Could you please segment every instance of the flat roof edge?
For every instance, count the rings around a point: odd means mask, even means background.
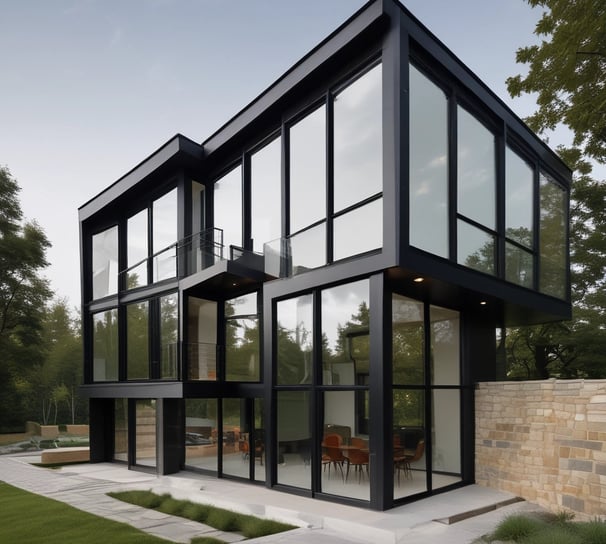
[[[206,154],[213,153],[256,119],[273,104],[297,86],[308,75],[337,53],[357,36],[362,33],[382,18],[387,15],[382,0],[371,0],[350,17],[316,46],[293,65],[274,82],[218,129],[201,144]]]
[[[196,142],[180,134],[176,134],[129,171],[108,187],[78,208],[80,221],[87,219],[96,213],[108,202],[116,198],[137,184],[155,171],[168,161],[179,155],[188,156],[195,160],[201,160],[203,156],[203,148]]]

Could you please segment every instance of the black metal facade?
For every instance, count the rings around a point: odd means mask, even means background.
[[[122,178],[79,209],[85,368],[82,392],[90,398],[91,461],[111,461],[114,449],[114,399],[128,399],[129,442],[134,442],[135,399],[156,399],[156,471],[161,474],[176,472],[185,466],[184,440],[185,398],[219,398],[217,419],[221,420],[221,399],[238,398],[252,406],[253,399],[264,399],[265,486],[385,510],[399,503],[393,494],[393,447],[390,441],[393,400],[391,330],[393,292],[424,303],[426,323],[430,305],[439,305],[461,312],[460,390],[461,394],[461,485],[474,482],[474,382],[498,378],[495,328],[567,318],[570,314],[569,277],[566,271],[566,298],[558,298],[505,281],[504,157],[497,154],[496,274],[488,275],[456,263],[456,238],[450,235],[449,258],[441,258],[411,246],[409,232],[409,61],[443,89],[451,102],[449,178],[456,180],[456,119],[453,115],[455,104],[463,104],[493,129],[499,150],[506,143],[522,153],[536,168],[548,172],[568,195],[571,172],[491,91],[401,5],[393,0],[372,0],[225,125],[200,145],[178,134]],[[334,262],[292,277],[277,279],[237,259],[225,259],[195,273],[154,282],[149,268],[147,285],[129,290],[122,275],[116,292],[94,300],[92,281],[92,236],[114,226],[118,226],[118,269],[127,269],[126,238],[127,217],[141,209],[152,209],[152,201],[175,188],[177,192],[177,229],[179,241],[197,234],[192,219],[192,180],[204,185],[206,198],[203,204],[206,228],[213,228],[213,182],[235,165],[243,165],[242,191],[243,197],[242,250],[252,251],[250,154],[276,135],[282,136],[282,235],[289,234],[288,184],[289,160],[288,149],[289,127],[317,104],[325,104],[330,116],[331,95],[378,61],[382,67],[382,201],[383,248]],[[320,290],[362,278],[369,280],[371,356],[374,365],[367,386],[372,429],[369,446],[373,474],[367,503],[319,492],[322,466],[320,446],[311,449],[311,489],[296,489],[278,483],[276,367],[276,302],[307,293],[318,299]],[[219,302],[251,291],[259,294],[261,380],[251,384],[225,381],[222,354],[218,355],[216,381],[189,380],[185,349],[188,339],[188,299],[193,296]],[[150,322],[150,379],[127,380],[126,307],[131,302],[157,300],[168,293],[179,293],[179,372],[173,379],[162,379],[158,366],[158,329]],[[119,343],[118,380],[95,381],[93,367],[93,315],[116,308]],[[335,389],[322,385],[317,365],[310,385],[304,388],[312,397],[311,442],[319,446],[323,392]],[[456,231],[456,181],[450,184],[450,229]],[[430,374],[429,330],[425,330],[424,346],[426,375]],[[430,418],[431,385],[427,382],[417,386],[426,396],[426,411]],[[331,187],[332,150],[329,136],[327,146],[327,186]],[[429,460],[427,493],[432,492],[431,471],[432,442],[428,441],[426,453]],[[333,255],[332,236],[328,236],[327,255]],[[128,464],[137,468],[137,461],[129,451]],[[219,449],[217,474],[222,475],[222,459]],[[330,235],[334,219],[326,217],[327,229]],[[426,279],[422,284],[412,282],[417,275]],[[327,203],[332,210],[332,193],[328,190]],[[224,316],[219,308],[217,322],[222,323]],[[219,325],[217,345],[224,333]],[[251,476],[255,459],[251,456]]]

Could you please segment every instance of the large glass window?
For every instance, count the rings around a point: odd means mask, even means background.
[[[149,303],[146,301],[130,304],[126,306],[127,328],[127,359],[126,363],[127,369],[127,379],[132,380],[149,379]]]
[[[428,491],[427,470],[431,468],[431,490],[455,484],[461,480],[461,476],[460,327],[460,317],[458,312],[437,306],[429,306],[429,316],[424,303],[396,294],[392,295],[392,337],[394,385],[393,394],[393,411],[394,499]],[[432,460],[427,459],[428,443],[431,443]],[[428,336],[429,342],[429,354],[424,348]]]
[[[208,470],[217,471],[218,465],[218,440],[217,399],[185,399],[185,465]]]
[[[159,281],[170,278],[175,277],[177,273],[176,252],[176,242],[178,241],[177,220],[177,190],[174,189],[152,203],[153,232],[153,252],[155,256],[153,264],[153,275],[154,281]]]
[[[277,302],[277,383],[281,385],[309,384],[312,380],[313,346],[313,318],[312,295],[304,295],[296,298]]]
[[[92,236],[92,299],[98,299],[113,294],[117,293],[118,287],[118,227],[114,226],[102,232]]]
[[[505,213],[506,217],[505,234],[507,239],[505,249],[506,280],[529,288],[533,286],[533,256],[532,249],[534,245],[533,213],[534,207],[534,169],[510,148],[506,146],[506,166]]]
[[[357,79],[334,97],[333,104],[334,136],[334,211],[338,212],[382,191],[382,70],[381,65],[377,65]]]
[[[128,399],[122,398],[114,399],[114,446],[113,459],[121,461],[128,462],[128,407]]]
[[[547,174],[540,172],[540,179],[540,265],[539,290],[544,293],[563,299],[566,298],[567,286],[567,275],[566,271],[567,257],[566,251],[567,245],[567,220],[566,191]]]
[[[321,446],[322,474],[322,492],[368,501],[370,497],[370,479],[372,475],[370,470],[369,429],[360,427],[359,412],[368,406],[368,391],[361,391],[348,390],[344,391],[324,391],[323,396],[323,434]]]
[[[400,498],[428,491],[426,474],[427,468],[425,452],[426,448],[426,430],[425,407],[426,392],[421,389],[408,389],[401,388],[393,390],[393,426],[394,486],[394,499]],[[459,433],[460,428],[456,428]]]
[[[422,302],[416,301],[400,295],[394,294],[392,300],[392,338],[393,360],[393,384],[423,385],[425,379],[424,362],[424,307]]]
[[[223,465],[222,469],[223,473],[244,478],[249,478],[250,466],[248,462],[249,456],[241,449],[246,449],[245,442],[245,437],[249,436],[250,432],[246,408],[247,403],[244,399],[236,398],[223,399],[222,422],[222,429],[223,433],[222,442],[222,457]]]
[[[251,235],[253,242],[253,251],[262,252],[264,244],[281,237],[281,211],[282,207],[281,174],[281,138],[278,138],[254,153],[251,157]]]
[[[360,254],[365,252],[382,248],[383,242],[383,199],[380,198],[335,218],[333,226],[334,232],[334,250],[333,260],[337,260]]]
[[[230,246],[242,247],[242,174],[241,167],[238,166],[222,177],[215,182],[213,195],[214,201],[214,227],[223,230],[223,249],[221,257],[225,259],[230,259]]]
[[[148,281],[147,263],[148,251],[148,210],[145,209],[130,217],[127,222],[127,265],[128,271],[126,280],[127,284],[127,290],[141,286],[147,285]]]
[[[322,266],[326,263],[326,223],[321,224],[292,236],[289,240],[291,260],[291,270],[294,275]]]
[[[495,236],[460,219],[457,221],[458,233],[458,262],[470,268],[489,274],[495,274]]]
[[[433,385],[460,385],[460,323],[459,312],[435,306],[430,306],[430,313],[431,327],[430,331],[431,351],[431,381]]]
[[[178,295],[176,293],[159,298],[160,310],[160,357],[161,377],[165,379],[176,379],[178,376],[178,306]]]
[[[410,64],[409,74],[410,80],[410,104],[409,108],[410,120],[410,150],[409,157],[410,189],[409,217],[410,225],[410,244],[439,256],[447,258],[449,241],[448,221],[448,99],[444,92]]]
[[[321,299],[322,303],[323,375],[323,383],[329,385],[367,385],[370,371],[369,334],[369,288],[367,279],[358,282],[350,283],[322,291]]]
[[[326,107],[322,106],[306,116],[291,127],[289,132],[290,190],[290,233],[293,234],[317,222],[326,218]]]
[[[156,427],[157,420],[156,415],[156,399],[136,399],[135,440],[135,464],[140,465],[154,467],[156,466],[156,444],[157,440]]]
[[[505,197],[506,237],[528,248],[533,248],[533,239],[534,169],[524,160],[510,148],[506,146],[506,174]]]
[[[277,396],[277,443],[278,447],[277,454],[277,477],[278,483],[305,489],[311,489],[311,470],[309,470],[309,462],[311,447],[311,425],[310,421],[311,397],[311,391],[278,391]]]
[[[106,311],[93,314],[93,381],[118,381],[118,376],[119,357],[118,338],[118,309],[112,309]]]
[[[496,140],[494,135],[480,122],[463,108],[459,106],[457,110],[457,182],[458,212],[468,218],[494,231],[496,222]]]
[[[226,301],[225,306],[226,348],[225,352],[226,374],[226,381],[240,381],[247,382],[260,380],[259,345],[259,333],[257,303],[257,294],[253,293]]]
[[[188,359],[188,380],[209,380],[213,381],[217,379],[217,302],[189,296],[188,301],[188,343],[187,347]]]

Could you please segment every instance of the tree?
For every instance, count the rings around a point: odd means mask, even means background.
[[[39,275],[47,265],[46,250],[51,246],[42,229],[34,222],[24,221],[18,197],[19,187],[7,168],[0,166],[0,355],[0,429],[20,426],[26,416],[22,393],[28,386],[24,369],[32,368],[42,360],[44,350],[41,334],[46,303],[52,295],[47,280]]]
[[[542,39],[541,44],[528,46],[517,49],[516,61],[529,66],[527,76],[518,75],[507,79],[509,93],[515,97],[525,93],[537,93],[537,111],[525,120],[531,128],[540,133],[553,129],[562,123],[571,129],[574,135],[573,146],[580,147],[585,155],[600,162],[606,162],[606,87],[604,77],[606,66],[606,3],[602,0],[526,0],[533,7],[539,6],[546,9],[536,26],[535,34]]]
[[[42,364],[34,370],[31,382],[36,384],[36,396],[41,404],[42,422],[47,423],[68,422],[75,423],[78,418],[86,419],[86,401],[78,396],[78,387],[82,382],[82,349],[79,319],[73,317],[66,299],[58,299],[51,304],[44,319],[42,336],[47,350],[46,356]]]

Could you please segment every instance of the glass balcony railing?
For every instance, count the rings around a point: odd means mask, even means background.
[[[308,231],[294,237],[288,238],[280,238],[264,244],[264,270],[266,274],[274,277],[283,278],[295,276],[302,273],[326,265],[326,254],[325,245],[319,242],[308,235],[312,231]]]
[[[127,290],[145,286],[149,283],[149,271],[151,266],[151,275],[153,283],[172,278],[188,276],[205,269],[223,260],[232,260],[250,268],[263,270],[263,256],[236,246],[225,247],[223,241],[223,229],[211,228],[191,235],[169,246],[138,262],[119,273],[120,283]]]

